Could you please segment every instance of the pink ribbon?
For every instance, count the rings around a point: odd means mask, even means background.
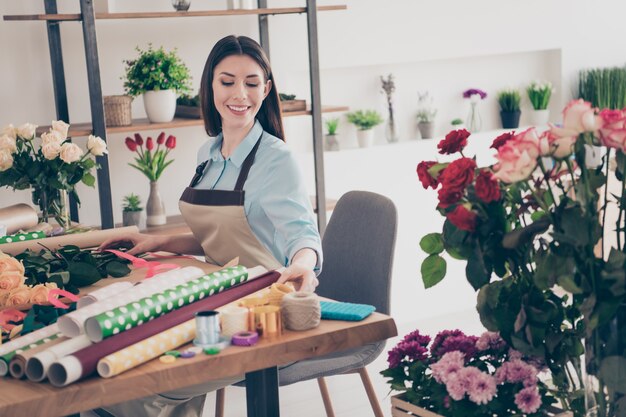
[[[128,260],[132,262],[133,267],[138,268],[148,268],[146,273],[145,278],[150,278],[160,272],[165,272],[162,270],[168,270],[175,269],[179,267],[178,265],[172,264],[163,263],[155,261],[148,261],[144,259],[133,256],[123,252],[117,250],[107,249],[107,251],[113,253],[117,256],[124,259]]]
[[[18,310],[12,309],[8,309],[6,310],[0,311],[0,327],[7,331],[11,331],[16,325],[11,323],[12,321],[16,323],[22,321],[26,317],[26,313]]]
[[[74,302],[78,301],[80,297],[65,290],[59,289],[51,289],[48,293],[48,302],[53,306],[57,308],[64,309],[68,309],[70,305],[67,305],[60,301],[56,296],[61,296],[66,298]]]

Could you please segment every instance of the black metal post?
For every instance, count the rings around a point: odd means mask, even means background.
[[[322,128],[321,105],[321,93],[317,30],[317,11],[316,0],[307,0],[307,18],[308,40],[309,64],[311,95],[312,127],[313,133],[313,147],[315,176],[316,198],[318,228],[322,236],[324,233],[327,221],[326,216],[326,204],[324,170],[323,137]]]
[[[60,30],[60,25],[58,21],[47,21],[47,29],[53,84],[56,113],[56,119],[65,121],[66,123],[70,123],[65,79]],[[78,202],[70,194],[70,217],[72,221],[79,222]],[[57,0],[44,0],[45,13],[50,14],[57,14]]]
[[[246,374],[246,385],[247,417],[280,417],[279,403],[278,367],[272,367],[252,372]]]
[[[102,93],[95,24],[95,16],[93,4],[93,0],[80,0],[82,19],[84,44],[87,68],[91,111],[93,130],[93,134],[100,137],[106,141],[106,131],[103,98]],[[100,166],[97,171],[99,198],[101,218],[101,228],[106,229],[114,227],[112,205],[111,189],[108,158],[106,154],[96,158]]]
[[[268,15],[258,15],[259,28],[259,32],[260,44],[269,59],[270,55],[269,32]],[[268,0],[257,0],[258,8],[268,8]]]

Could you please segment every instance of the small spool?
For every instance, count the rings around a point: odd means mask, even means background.
[[[211,311],[201,311],[197,313],[195,318],[196,328],[196,337],[193,342],[196,345],[200,346],[213,345],[219,343],[220,337],[219,314],[217,311],[209,310]]]
[[[280,336],[282,333],[282,321],[280,311],[280,307],[268,305],[268,306],[253,307],[252,312],[254,315],[254,321],[255,323],[254,328],[259,334],[261,336],[265,338],[272,338]]]

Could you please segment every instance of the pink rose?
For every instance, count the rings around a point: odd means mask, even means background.
[[[16,271],[4,271],[0,276],[0,290],[7,290],[9,291],[19,287],[24,284],[25,279],[23,273]]]
[[[16,259],[5,254],[0,255],[0,276],[5,272],[16,271],[24,274],[25,270],[22,263]]]
[[[35,304],[43,304],[48,302],[48,294],[51,289],[56,289],[57,287],[56,283],[47,283],[45,284],[40,284],[33,286],[30,290],[30,303]]]
[[[626,153],[626,109],[620,110],[611,110],[605,109],[600,112],[600,116],[602,119],[604,124],[600,131],[600,140],[603,145],[612,148],[620,149]]]
[[[22,286],[14,289],[10,292],[5,304],[7,306],[15,306],[29,303],[30,297],[30,288],[26,286]]]
[[[509,183],[517,182],[528,178],[537,166],[537,159],[540,155],[547,154],[548,150],[547,145],[541,142],[534,128],[531,128],[515,136],[499,147],[496,156],[498,163],[494,168],[496,170],[495,177],[504,182]]]
[[[569,136],[560,136],[554,132],[559,132],[559,128],[551,127],[552,128],[541,135],[541,140],[546,142],[550,150],[549,153],[554,159],[564,159],[568,157],[572,154],[577,139],[577,135]]]
[[[563,127],[553,127],[552,129],[557,136],[564,137],[578,136],[580,134],[586,132],[594,132],[601,128],[603,124],[602,118],[596,114],[596,109],[592,108],[590,103],[580,99],[570,102],[563,111]]]

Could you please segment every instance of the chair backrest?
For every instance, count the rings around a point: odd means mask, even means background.
[[[342,196],[337,203],[324,234],[322,245],[324,256],[323,270],[319,277],[320,283],[316,291],[319,295],[341,301],[374,305],[378,312],[389,314],[390,288],[397,227],[397,211],[393,202],[388,198],[378,194],[362,191],[351,191]]]

